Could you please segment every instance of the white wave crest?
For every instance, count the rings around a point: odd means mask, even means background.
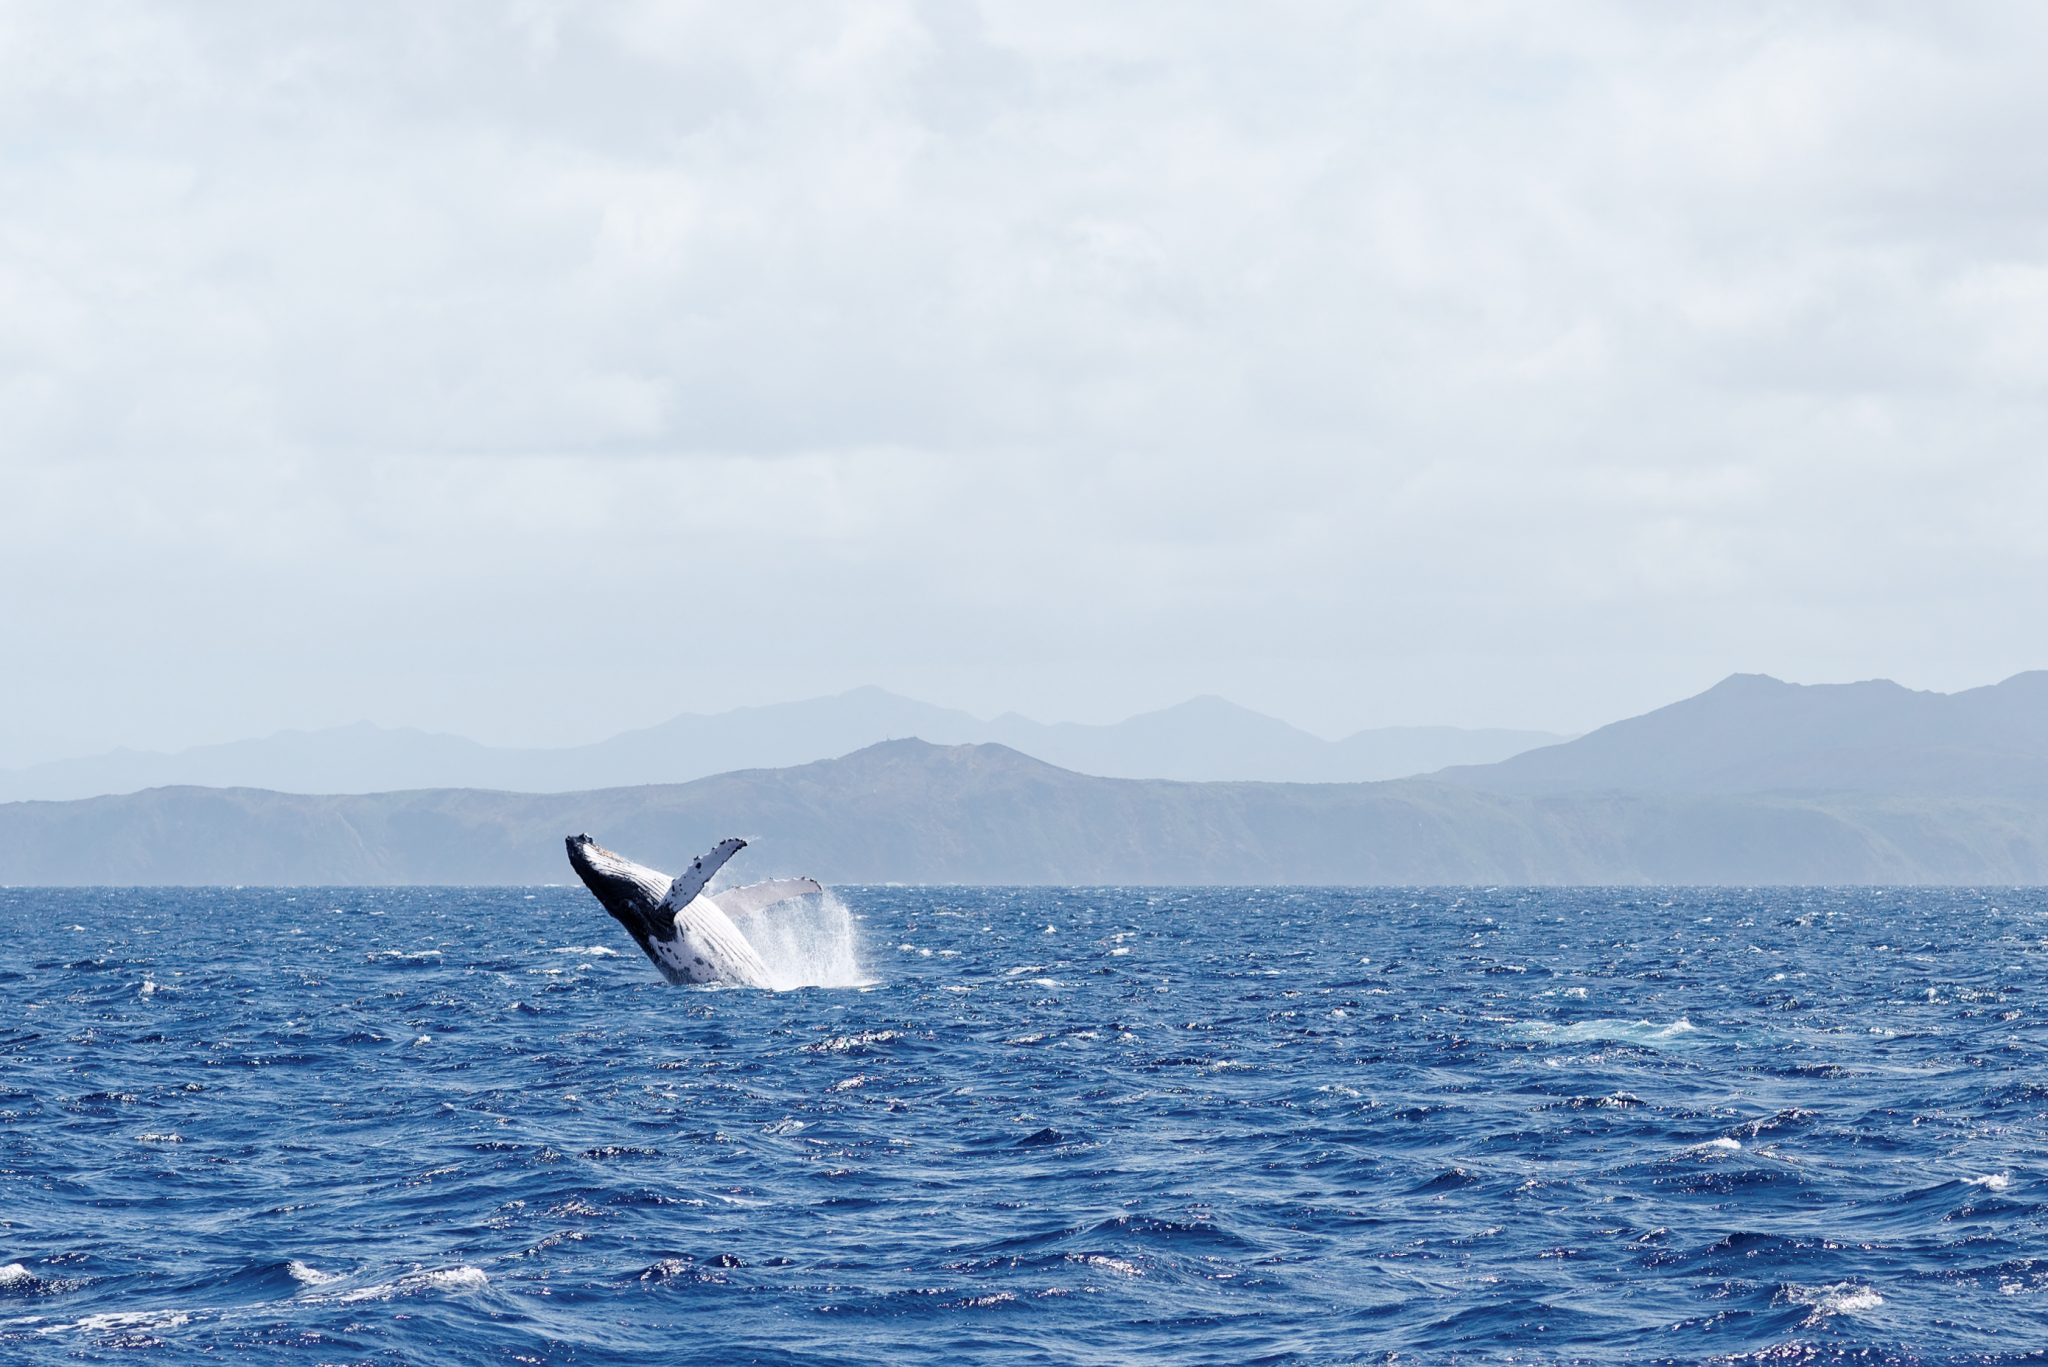
[[[842,1053],[892,1041],[901,1037],[898,1031],[891,1029],[878,1030],[867,1030],[808,1043],[799,1047],[800,1053]]]
[[[1098,1267],[1132,1278],[1139,1278],[1145,1276],[1143,1270],[1132,1262],[1100,1254],[1067,1254],[1065,1260],[1087,1266]]]
[[[69,1329],[90,1334],[145,1332],[181,1327],[191,1321],[188,1312],[173,1310],[143,1311],[111,1312],[87,1316],[71,1324],[54,1326],[40,1332],[53,1333]]]
[[[1784,1303],[1811,1308],[1805,1324],[1812,1328],[1835,1315],[1856,1315],[1876,1308],[1884,1303],[1882,1296],[1872,1287],[1845,1281],[1818,1286],[1805,1286],[1794,1283],[1783,1286],[1780,1295]]]
[[[1540,1039],[1558,1043],[1614,1043],[1657,1046],[1696,1033],[1699,1029],[1685,1017],[1666,1023],[1659,1023],[1648,1020],[1598,1019],[1561,1024],[1547,1021],[1529,1021],[1518,1028]]]
[[[426,1270],[406,1274],[391,1282],[376,1284],[347,1292],[335,1298],[337,1304],[352,1304],[375,1300],[383,1300],[428,1291],[459,1293],[475,1291],[487,1285],[489,1278],[480,1268],[463,1265],[450,1268]]]

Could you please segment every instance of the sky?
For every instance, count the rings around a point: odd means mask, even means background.
[[[1582,730],[1755,670],[1809,683],[1880,677],[1947,692],[2048,665],[2048,159],[2048,7],[2032,4],[1759,4],[891,3],[97,3],[0,0],[0,766],[128,745],[161,749],[362,719],[522,744],[575,743],[675,715],[877,685],[969,711],[1100,722],[1212,692],[1327,734],[1418,722]]]

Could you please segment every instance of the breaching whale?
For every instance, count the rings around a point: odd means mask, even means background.
[[[747,843],[737,838],[725,839],[674,879],[601,847],[586,833],[565,838],[570,865],[611,916],[623,924],[648,957],[673,985],[717,982],[760,987],[772,986],[765,963],[730,918],[792,898],[822,891],[821,884],[810,878],[779,879],[733,888],[709,897],[702,892],[715,873]]]

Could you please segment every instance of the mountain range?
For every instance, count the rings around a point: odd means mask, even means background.
[[[727,833],[754,837],[747,873],[806,872],[841,882],[1494,884],[2048,883],[2048,746],[2042,743],[2047,674],[2025,674],[1997,686],[1941,696],[1880,684],[1807,687],[1741,675],[1673,706],[1488,766],[1454,768],[1432,778],[1363,783],[1197,782],[1081,775],[994,743],[943,745],[912,739],[883,742],[831,760],[727,773],[682,783],[549,794],[447,789],[336,796],[182,786],[78,801],[0,803],[0,883],[507,883],[564,881],[561,836],[583,829],[645,861],[676,868]]]
[[[1642,792],[1675,794],[1855,792],[1926,796],[2048,795],[2048,671],[2032,671],[1993,685],[1948,694],[1911,690],[1886,680],[1834,685],[1797,685],[1759,674],[1735,674],[1704,693],[1638,717],[1610,724],[1570,742],[1539,748],[1488,765],[1452,767],[1434,776],[1446,782],[1504,793]]]
[[[0,884],[529,884],[570,879],[561,837],[582,830],[644,862],[675,870],[726,834],[748,835],[747,876],[807,872],[831,882],[1138,884],[1746,884],[2048,881],[2048,804],[2043,801],[1757,794],[1516,796],[1415,779],[1371,784],[1188,783],[1081,776],[995,745],[941,747],[904,739],[791,769],[742,771],[687,783],[555,795],[446,790],[312,797],[241,789],[170,788],[73,802],[0,804]]]
[[[0,772],[0,801],[73,799],[171,785],[262,788],[285,792],[335,794],[460,787],[544,793],[683,781],[738,769],[784,767],[845,754],[883,740],[914,737],[941,744],[997,743],[1077,772],[1112,777],[1322,782],[1363,781],[1406,776],[1457,764],[1486,763],[1563,738],[1548,732],[1422,727],[1379,728],[1332,742],[1219,698],[1205,697],[1109,725],[1043,724],[1012,713],[988,720],[869,687],[830,697],[705,715],[689,714],[588,745],[556,748],[491,747],[454,735],[359,724],[314,731],[298,731],[169,753],[125,750]]]

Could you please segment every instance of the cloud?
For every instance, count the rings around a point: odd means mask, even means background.
[[[1100,715],[1212,688],[1334,728],[1405,719],[1587,725],[1743,667],[1817,678],[1880,672],[1951,687],[2035,663],[2013,617],[2048,586],[2038,542],[2047,172],[2010,149],[2045,110],[2032,70],[2048,21],[2032,6],[1978,4],[1937,16],[1856,6],[1523,6],[503,3],[300,12],[252,4],[6,7],[0,22],[0,464],[0,569],[15,585],[0,626],[34,668],[0,755],[67,740],[170,741],[367,714],[540,740],[597,713],[615,722],[872,680],[972,706]],[[593,676],[571,646],[575,603],[646,622],[634,669]],[[710,604],[723,616],[717,667],[688,628]],[[117,663],[136,649],[152,659],[146,688]]]

